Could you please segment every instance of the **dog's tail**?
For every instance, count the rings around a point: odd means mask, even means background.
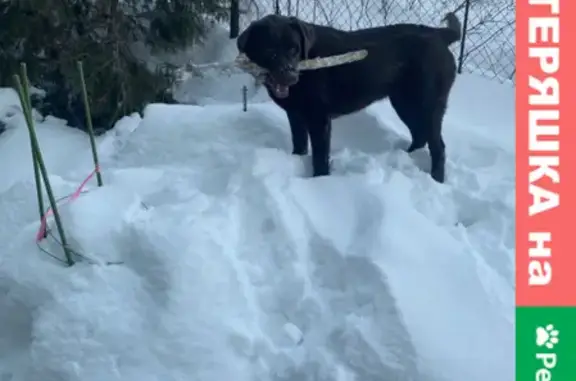
[[[455,42],[461,40],[461,32],[462,28],[460,20],[457,17],[453,12],[448,12],[442,20],[446,22],[447,26],[439,29],[440,35],[441,37],[448,46]]]

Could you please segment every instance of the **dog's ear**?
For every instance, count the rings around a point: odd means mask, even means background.
[[[236,43],[238,51],[242,53],[246,51],[245,50],[250,31],[251,31],[251,26],[250,24],[238,37]]]
[[[290,17],[291,23],[296,29],[300,35],[301,39],[302,59],[307,59],[310,50],[315,40],[315,35],[313,27],[309,24],[302,21],[295,17]]]

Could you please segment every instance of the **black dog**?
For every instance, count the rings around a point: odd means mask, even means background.
[[[399,24],[347,32],[328,27],[304,22],[294,17],[270,15],[252,23],[237,39],[238,50],[259,66],[267,70],[266,87],[271,98],[286,111],[292,134],[293,154],[304,155],[308,153],[308,135],[311,141],[312,151],[313,176],[330,175],[331,119],[356,112],[379,100],[388,97],[397,114],[410,130],[412,140],[408,153],[423,147],[428,143],[432,162],[431,177],[440,183],[445,181],[445,145],[441,135],[442,124],[450,91],[456,76],[455,58],[447,47],[461,38],[461,24],[452,12],[444,17],[448,27],[438,28],[413,24]],[[363,49],[368,51],[367,57],[362,60],[333,67],[299,72],[298,62],[307,58],[326,57]]]

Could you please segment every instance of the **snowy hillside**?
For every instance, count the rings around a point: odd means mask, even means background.
[[[121,119],[113,130],[98,140],[105,186],[98,189],[93,181],[75,202],[60,204],[71,246],[89,259],[68,269],[37,248],[34,238],[39,225],[27,131],[14,92],[0,89],[0,117],[8,123],[0,141],[0,380],[5,381],[397,381],[508,381],[513,378],[514,274],[514,89],[464,74],[457,79],[446,118],[447,183],[441,186],[430,179],[428,152],[404,153],[408,133],[386,101],[334,122],[333,176],[311,179],[309,158],[291,157],[289,127],[284,113],[259,92],[244,113],[239,102],[241,83],[250,84],[245,76],[190,81],[182,91],[182,98],[193,99],[199,106],[150,105],[141,119],[138,115]],[[57,198],[71,194],[92,170],[88,136],[49,117],[36,126]],[[54,255],[63,255],[55,241],[43,240],[40,246]],[[221,57],[234,55],[234,47],[223,44]]]

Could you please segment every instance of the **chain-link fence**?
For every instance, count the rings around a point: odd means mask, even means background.
[[[242,23],[244,27],[250,21],[272,12],[295,16],[313,23],[328,25],[345,30],[349,30],[407,22],[431,25],[439,25],[445,14],[450,11],[456,12],[463,25],[463,34],[461,42],[450,47],[458,60],[459,72],[469,72],[478,74],[504,82],[514,82],[515,72],[515,0],[340,0],[336,1],[314,0],[241,0],[241,11],[245,16]]]

